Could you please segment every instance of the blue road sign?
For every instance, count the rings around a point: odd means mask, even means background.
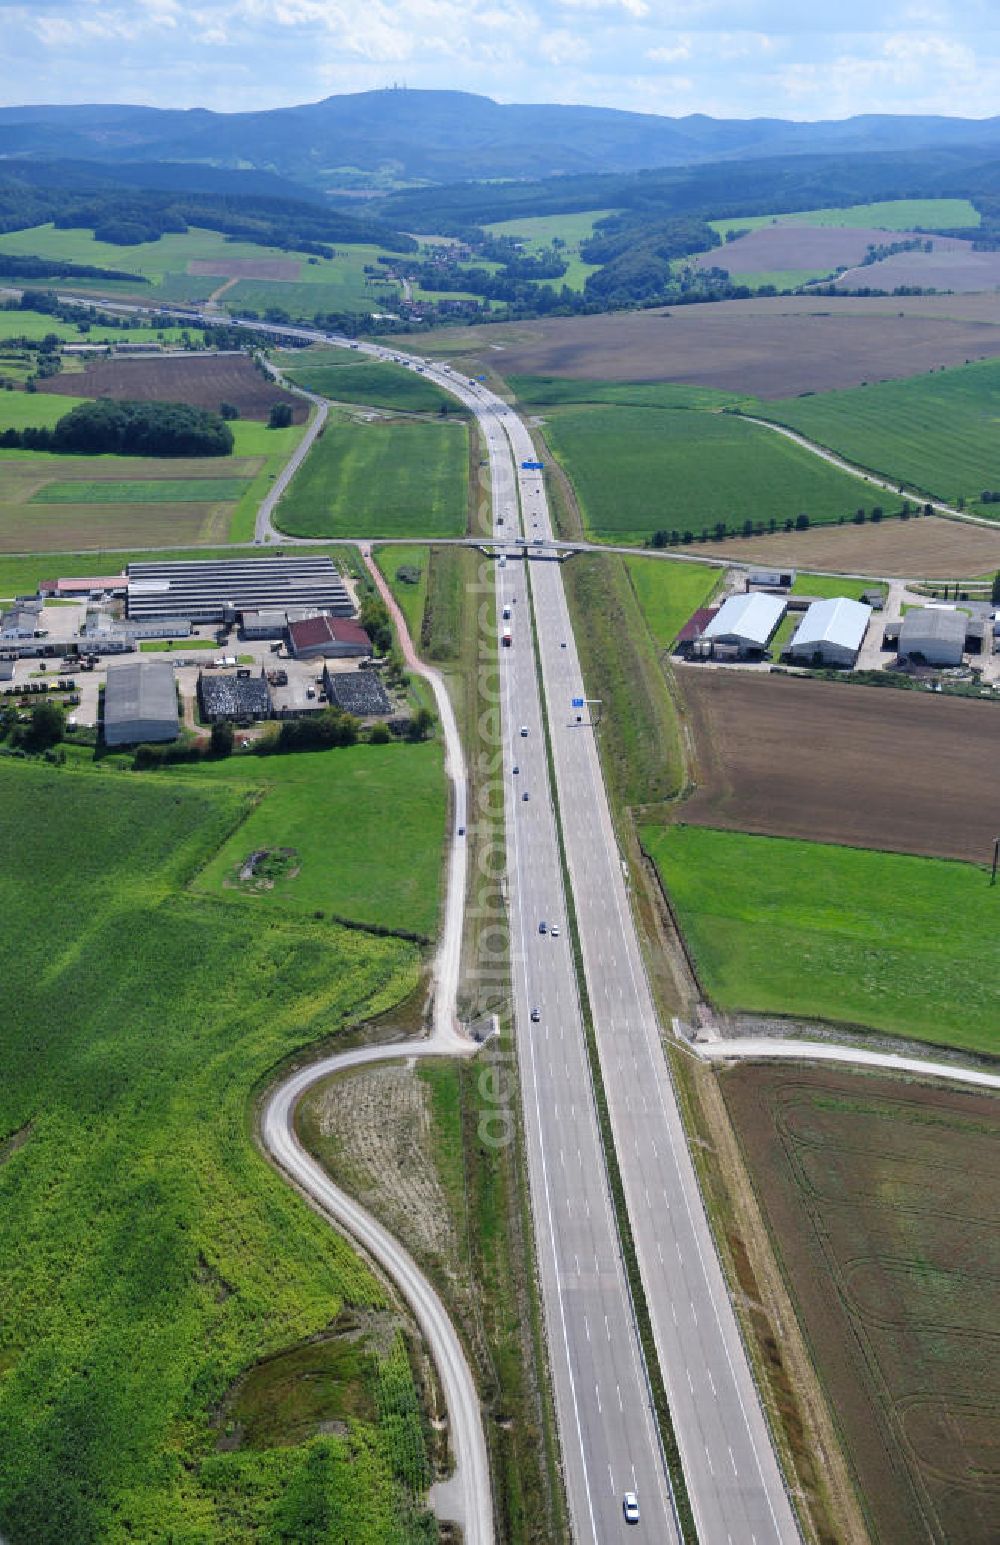
[[[574,709],[583,707],[585,702],[584,698],[580,697],[574,697],[571,701],[571,705]]]
[[[526,460],[521,463],[522,470],[536,470],[540,471],[544,469],[544,462],[540,461]]]

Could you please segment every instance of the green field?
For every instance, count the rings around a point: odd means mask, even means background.
[[[596,222],[615,211],[603,209],[548,216],[531,217],[495,223],[485,226],[485,230],[496,236],[509,236],[524,242],[525,255],[536,255],[549,249],[555,238],[566,244],[560,254],[567,262],[567,272],[557,280],[542,281],[560,288],[564,285],[574,290],[582,292],[587,277],[601,266],[584,262],[579,254],[580,244],[593,235]]]
[[[193,769],[178,769],[178,778],[263,796],[247,819],[220,848],[195,880],[195,889],[218,898],[230,894],[247,895],[250,904],[265,914],[288,909],[311,916],[318,907],[334,916],[386,928],[407,929],[430,937],[436,929],[445,810],[445,790],[440,743],[432,741],[419,744],[360,745],[326,753],[234,757]],[[241,890],[235,875],[251,851],[266,847],[295,849],[294,877],[277,879],[272,890]]]
[[[0,235],[0,275],[3,270],[3,254],[28,255],[99,266],[135,274],[151,282],[140,287],[154,301],[202,300],[226,283],[225,276],[188,275],[187,268],[192,260],[224,264],[239,260],[276,260],[299,263],[298,275],[288,281],[240,279],[220,300],[231,310],[282,308],[291,313],[311,315],[317,311],[370,311],[398,298],[398,286],[368,285],[363,266],[375,264],[384,249],[370,244],[340,248],[332,261],[244,241],[230,241],[221,233],[195,227],[184,233],[168,233],[156,241],[126,247],[97,241],[88,229],[61,230],[49,224]],[[129,290],[128,282],[95,280],[79,281],[60,280],[61,287],[110,294]]]
[[[727,391],[672,383],[627,383],[580,380],[566,378],[511,375],[506,378],[520,405],[531,408],[594,404],[672,409],[700,409],[708,411],[718,408],[756,405],[756,399]]]
[[[412,945],[341,929],[288,907],[260,906],[231,892],[191,893],[187,884],[243,814],[244,795],[221,780],[94,771],[0,762],[0,815],[5,861],[0,878],[0,957],[4,987],[4,1074],[0,1087],[0,1360],[0,1529],[19,1545],[124,1545],[125,1541],[349,1539],[357,1545],[397,1545],[430,1537],[413,1518],[414,1399],[412,1382],[392,1354],[356,1371],[359,1415],[333,1432],[280,1419],[267,1437],[241,1436],[218,1414],[234,1381],[263,1358],[335,1329],[344,1308],[385,1306],[385,1291],[348,1246],[266,1164],[250,1139],[250,1096],[283,1057],[413,990],[419,961]]]
[[[781,524],[805,512],[813,524],[826,523],[853,512],[869,492],[859,480],[830,466],[803,448],[733,415],[618,407],[554,410],[546,419],[545,436],[573,484],[589,534],[600,540],[641,545],[659,528],[694,535],[711,531],[718,524],[741,530],[745,521]]]
[[[724,238],[729,230],[749,230],[772,224],[796,224],[819,226],[884,229],[888,231],[923,229],[975,228],[980,224],[981,215],[968,200],[961,198],[906,199],[800,211],[777,215],[751,216],[711,221],[707,222]]]
[[[455,400],[417,372],[390,362],[364,359],[356,363],[350,355],[333,364],[312,365],[301,352],[297,356],[281,355],[275,359],[292,381],[309,391],[335,401],[364,404],[394,410],[429,413],[436,412],[444,406],[449,411],[462,412]]]
[[[8,467],[0,497],[0,544],[9,550],[89,548],[252,540],[257,507],[305,432],[305,424],[275,430],[252,420],[236,420],[230,425],[235,440],[232,459],[175,460],[106,456],[79,458],[27,450],[0,448],[0,468]],[[51,427],[83,399],[53,394],[0,391],[0,428]],[[60,514],[47,521],[40,515],[39,505],[62,506]],[[214,474],[229,472],[230,477],[177,476],[192,471]],[[101,475],[90,479],[82,475],[86,467]],[[67,478],[70,467],[77,477]]]
[[[798,572],[792,586],[792,593],[796,595],[806,595],[818,598],[846,597],[852,599],[860,600],[865,592],[877,589],[885,595],[885,587],[868,580]]]
[[[380,545],[375,549],[374,556],[403,613],[412,639],[419,647],[427,593],[431,549],[427,546],[404,546]],[[401,566],[419,569],[419,580],[416,584],[397,580],[397,572]]]
[[[131,481],[49,482],[32,494],[29,502],[47,504],[172,503],[238,500],[246,489],[248,480],[239,478],[172,479],[165,478],[151,481]]]
[[[122,328],[112,327],[98,321],[84,320],[82,311],[80,323],[68,322],[41,312],[17,309],[0,310],[0,344],[11,339],[22,338],[37,342],[51,334],[63,341],[86,344],[153,342],[175,343],[188,338],[194,341],[203,341],[204,333],[199,327],[183,328],[179,326],[158,329],[146,326]]]
[[[748,272],[729,271],[731,280],[734,284],[746,286],[755,292],[767,286],[773,286],[777,291],[795,290],[803,286],[829,277],[833,271],[829,268],[821,269],[758,270]],[[720,258],[720,266],[726,267],[724,260]]]
[[[968,864],[677,825],[643,828],[642,842],[655,861],[675,907],[709,995],[721,1008],[808,1017],[861,1025],[905,1037],[995,1054],[1000,1047],[1000,1027],[996,1010],[1000,989],[1000,891],[990,887],[987,871]]]
[[[325,537],[376,536],[457,536],[465,532],[468,514],[468,431],[460,421],[395,421],[366,423],[331,417],[278,507],[274,523],[291,535]]]
[[[787,425],[862,466],[944,500],[953,501],[960,497],[984,516],[1000,512],[1000,506],[978,504],[982,490],[1000,490],[1000,361],[984,361],[915,377],[759,405],[753,412]]]
[[[636,556],[624,559],[632,585],[646,624],[659,649],[667,649],[672,645],[678,633],[693,612],[708,603],[723,578],[723,570],[712,566]]]

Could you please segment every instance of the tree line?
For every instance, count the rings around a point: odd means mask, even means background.
[[[78,404],[51,427],[8,428],[0,436],[0,446],[75,455],[116,454],[126,456],[170,457],[224,456],[232,453],[234,442],[232,431],[219,415],[182,403],[118,401],[105,398]]]

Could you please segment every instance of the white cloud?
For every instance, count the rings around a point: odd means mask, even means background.
[[[671,64],[690,59],[693,51],[692,40],[688,37],[679,39],[675,44],[668,44],[660,45],[647,49],[644,56],[649,62],[661,64]]]

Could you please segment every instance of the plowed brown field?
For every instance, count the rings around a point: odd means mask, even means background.
[[[629,383],[662,381],[725,389],[773,398],[911,376],[938,367],[1000,356],[1000,296],[876,298],[781,297],[501,325],[445,331],[428,344],[427,334],[400,340],[402,346],[469,360],[504,374],[553,376]]]
[[[678,810],[688,824],[988,863],[1000,824],[1000,704],[902,690],[693,666],[679,668],[677,676],[690,717],[697,767],[695,792]]]
[[[295,423],[305,422],[309,405],[262,375],[245,354],[194,354],[145,358],[107,358],[88,363],[82,372],[56,375],[38,382],[38,391],[81,397],[181,402],[215,411],[223,401],[233,404],[246,419],[266,420],[274,403],[288,403]]]
[[[228,278],[279,281],[294,281],[298,279],[301,266],[299,260],[283,259],[190,259],[187,266],[188,273],[192,275]]]
[[[873,1524],[873,1537],[886,1544],[948,1540],[949,1545],[989,1545],[997,1540],[1000,1512],[1000,1337],[997,1331],[1000,1282],[1000,1103],[995,1096],[915,1086],[849,1072],[743,1066],[720,1074],[720,1082],[810,1347]]]
[[[832,273],[837,267],[861,264],[869,246],[881,246],[913,239],[917,233],[846,227],[813,227],[788,223],[784,225],[764,226],[700,255],[694,262],[700,268],[721,267],[733,274],[817,269]],[[933,240],[936,253],[972,246],[956,238],[935,236]],[[856,278],[853,285],[875,281]]]
[[[801,533],[780,534],[696,545],[688,550],[693,554],[720,557],[735,563],[748,561],[773,566],[790,564],[798,568],[885,577],[922,578],[973,578],[1000,568],[1000,531],[932,516],[908,521],[889,520],[876,525],[816,527]]]

